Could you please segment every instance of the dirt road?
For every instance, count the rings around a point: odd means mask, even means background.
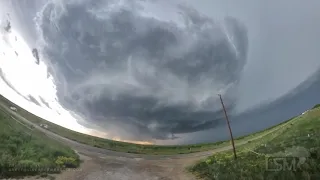
[[[18,119],[33,126],[40,131],[44,132],[47,136],[63,143],[74,149],[80,156],[83,161],[79,169],[75,169],[64,172],[56,176],[57,180],[132,180],[193,180],[197,178],[185,171],[185,168],[199,160],[213,154],[213,153],[230,150],[232,146],[227,146],[210,151],[189,154],[169,155],[150,155],[134,154],[118,152],[98,148],[83,144],[77,142],[63,137],[49,131],[29,121],[4,105],[0,103],[0,108],[1,108],[12,114],[14,120],[18,121]],[[248,143],[249,140],[245,141],[241,141],[235,145],[239,146]],[[260,136],[250,139],[250,141],[260,138]]]

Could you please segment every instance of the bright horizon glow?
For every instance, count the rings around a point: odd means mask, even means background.
[[[85,127],[79,124],[69,111],[65,109],[57,102],[56,89],[52,75],[47,79],[47,67],[42,60],[39,65],[36,64],[31,49],[17,31],[12,28],[10,33],[6,32],[1,32],[1,37],[0,48],[2,51],[0,55],[0,67],[6,79],[15,89],[10,88],[4,81],[3,79],[0,79],[0,94],[27,111],[48,121],[74,131],[102,138],[112,139],[113,140],[139,144],[152,144],[154,143],[143,141],[129,141],[123,140],[118,137],[109,137],[107,132],[103,132],[88,128]],[[25,99],[30,95],[35,98],[41,105],[41,107]],[[49,108],[41,101],[40,96],[49,104],[50,108]],[[25,97],[20,96],[15,90]],[[17,51],[18,55],[15,54]]]

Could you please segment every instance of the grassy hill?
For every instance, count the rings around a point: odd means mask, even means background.
[[[49,138],[43,133],[21,122],[14,119],[8,114],[1,109],[0,110],[0,179],[4,178],[34,175],[46,176],[50,174],[58,173],[66,168],[73,168],[78,167],[80,163],[78,155],[71,149]]]
[[[295,180],[320,180],[320,105],[316,105],[312,110],[310,110],[303,115],[296,117],[280,125],[277,130],[272,130],[276,127],[267,130],[272,132],[245,145],[236,147],[238,159],[234,160],[232,151],[229,151],[215,154],[189,168],[189,170],[201,179],[212,180],[218,179],[221,180],[230,180],[234,179],[241,180],[270,180],[288,180],[286,179]],[[255,134],[251,136],[259,136]]]

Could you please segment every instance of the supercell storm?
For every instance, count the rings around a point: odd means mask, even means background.
[[[59,101],[67,108],[79,113],[87,119],[90,123],[97,124],[111,132],[114,126],[120,127],[123,131],[131,132],[139,139],[144,139],[148,137],[164,139],[171,138],[172,134],[193,132],[213,127],[218,124],[222,116],[217,94],[222,93],[231,105],[233,100],[232,92],[236,89],[240,74],[246,62],[247,44],[247,33],[245,27],[235,19],[227,18],[219,22],[202,15],[192,8],[176,3],[161,3],[157,1],[106,1],[98,1],[94,4],[86,1],[75,3],[58,4],[50,3],[46,5],[37,20],[44,45],[41,50],[51,62],[53,71],[55,75]]]
[[[231,113],[234,106],[237,87],[243,68],[246,63],[248,47],[248,40],[246,27],[235,18],[227,17],[222,20],[215,20],[178,1],[106,1],[72,0],[70,1],[47,1],[33,19],[37,34],[37,47],[30,50],[35,58],[35,62],[43,61],[48,67],[48,77],[53,77],[56,88],[57,101],[65,108],[81,116],[83,120],[78,120],[80,124],[107,132],[112,136],[119,136],[124,139],[142,140],[175,138],[177,134],[194,132],[212,128],[220,124],[223,117],[219,100],[218,94],[222,94]],[[35,103],[39,102],[30,96],[26,98]]]

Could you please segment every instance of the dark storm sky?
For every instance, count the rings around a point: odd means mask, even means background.
[[[318,9],[320,2],[315,0],[306,2],[295,0],[268,1],[260,0],[233,1],[229,0],[175,1],[120,1],[95,1],[81,0],[59,1],[11,1],[14,8],[11,12],[18,28],[32,46],[36,46],[45,56],[51,72],[57,83],[59,100],[62,105],[86,118],[88,122],[81,122],[88,126],[97,125],[102,129],[128,139],[147,140],[151,138],[162,139],[171,138],[172,134],[189,133],[184,139],[174,141],[179,143],[210,141],[226,138],[223,115],[217,94],[222,93],[229,111],[232,115],[235,134],[240,135],[266,128],[304,110],[320,100],[315,94],[318,87],[317,75],[300,90],[293,89],[309,78],[319,69],[320,25]],[[258,107],[255,111],[239,116],[235,115],[254,107]],[[259,109],[258,105],[271,102],[275,103]]]
[[[48,5],[43,11],[39,21],[43,38],[49,45],[42,49],[56,65],[57,79],[66,82],[58,86],[58,95],[60,102],[68,108],[80,113],[95,124],[100,124],[110,131],[108,124],[116,125],[127,131],[135,131],[135,136],[142,138],[153,138],[166,139],[173,134],[193,132],[214,127],[218,124],[222,116],[221,107],[217,98],[217,94],[220,90],[225,96],[231,109],[234,98],[233,94],[246,60],[247,48],[247,31],[244,25],[236,19],[228,17],[222,22],[217,22],[210,18],[189,7],[174,4],[164,5],[180,13],[178,22],[172,21],[159,13],[157,18],[147,16],[138,3],[131,4],[105,12],[98,13],[113,5],[107,3],[103,5],[89,4],[66,4],[63,10],[53,5]],[[58,10],[67,12],[52,18],[51,13]],[[229,36],[235,39],[230,43]],[[148,4],[146,8],[154,7]],[[227,29],[229,34],[224,34]]]

